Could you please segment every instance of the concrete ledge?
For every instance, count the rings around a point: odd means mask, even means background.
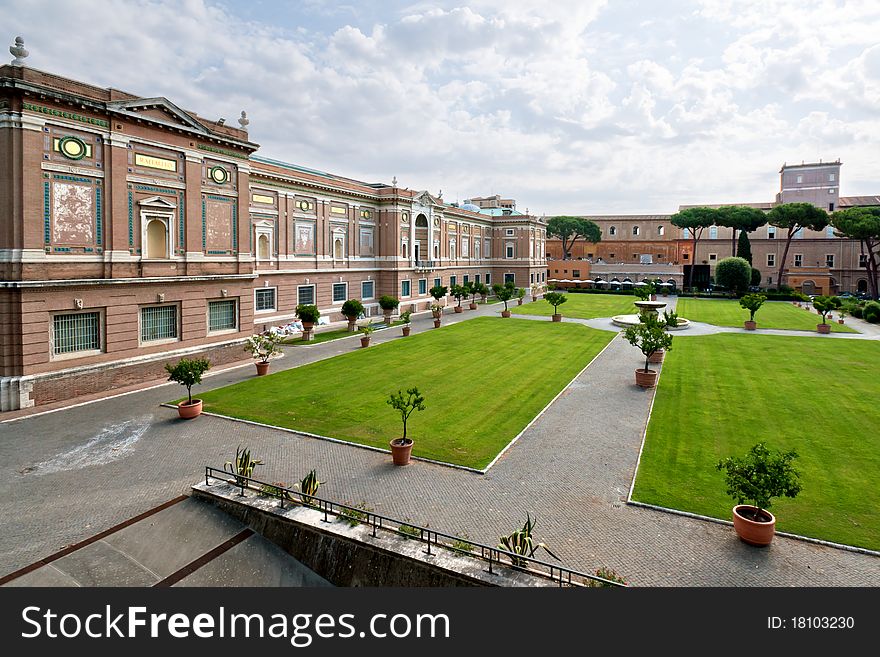
[[[328,521],[324,521],[324,514],[316,509],[287,503],[282,511],[278,499],[262,496],[252,490],[241,496],[238,487],[214,479],[210,486],[203,482],[192,487],[194,497],[211,503],[276,544],[304,565],[336,586],[444,587],[459,586],[543,587],[560,585],[556,581],[499,564],[493,564],[493,573],[489,574],[486,562],[436,546],[428,556],[425,543],[400,536],[391,528],[379,531],[373,538],[371,526],[363,525],[352,526],[344,520],[330,515]]]

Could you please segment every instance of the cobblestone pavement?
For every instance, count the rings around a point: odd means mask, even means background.
[[[404,468],[392,466],[389,455],[208,416],[192,421],[179,421],[175,410],[158,406],[180,392],[172,385],[0,424],[0,513],[4,519],[0,545],[0,573],[9,572],[187,491],[200,478],[204,464],[221,465],[244,443],[267,464],[256,471],[264,480],[293,483],[314,467],[326,483],[321,492],[336,500],[366,504],[379,512],[494,544],[499,536],[521,525],[527,512],[537,519],[536,537],[549,545],[567,565],[589,571],[606,564],[636,585],[744,586],[880,586],[880,558],[778,537],[768,549],[754,549],[740,543],[730,527],[625,504],[653,393],[633,386],[633,373],[642,355],[619,337],[607,347],[485,476],[420,461]],[[275,371],[356,349],[360,343],[354,338],[307,347],[287,347],[285,358],[273,364]],[[206,378],[207,389],[252,377],[253,365]],[[444,318],[445,324],[500,312],[500,304]],[[395,328],[373,333],[374,343],[399,338],[400,332]],[[432,329],[430,316],[414,320],[413,333]]]

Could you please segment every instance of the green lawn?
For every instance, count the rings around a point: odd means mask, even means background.
[[[880,362],[880,343],[872,341],[836,340],[758,335],[725,334],[677,339],[664,364],[633,495],[635,500],[730,520],[733,501],[725,493],[723,474],[713,467],[718,460],[729,455],[744,455],[752,445],[763,440],[772,449],[794,449],[801,455],[794,463],[801,474],[802,492],[794,499],[778,498],[771,504],[780,530],[876,550],[880,547],[880,407],[877,403],[878,383],[876,363]]]
[[[558,324],[498,318],[478,318],[362,349],[321,361],[199,394],[206,411],[309,432],[387,449],[389,441],[402,435],[400,416],[385,402],[391,392],[416,386],[426,398],[426,410],[411,415],[408,435],[414,439],[414,455],[477,468],[485,467],[584,366],[616,335],[610,332],[594,330],[579,324]]]
[[[639,297],[628,295],[619,295],[580,293],[571,293],[566,295],[567,301],[559,307],[559,312],[564,316],[585,319],[604,317],[610,317],[621,314],[634,314],[637,310],[634,303]],[[542,299],[519,306],[515,302],[510,302],[511,311],[515,314],[549,316],[553,314],[553,307],[546,300]]]
[[[738,300],[687,298],[679,298],[677,305],[677,314],[692,321],[703,322],[720,326],[733,326],[742,327],[744,322],[749,319],[749,312],[741,307]],[[821,317],[813,311],[797,307],[788,302],[776,301],[767,301],[758,311],[755,316],[758,328],[816,331],[816,325],[821,322]],[[834,332],[858,332],[845,324],[840,326],[837,322],[837,314],[834,312],[834,320],[828,322]]]

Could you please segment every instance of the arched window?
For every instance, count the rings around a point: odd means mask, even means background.
[[[334,240],[334,259],[344,259],[344,245],[342,237],[335,237]]]
[[[609,235],[614,236],[616,235],[617,231],[616,226],[611,226],[609,229]]]
[[[639,234],[639,226],[633,226],[632,229],[632,235],[634,236],[638,236]]]
[[[270,259],[270,247],[269,236],[265,234],[260,234],[258,238],[258,259],[265,260]]]
[[[168,243],[167,226],[164,221],[157,219],[153,219],[148,222],[146,233],[146,257],[149,259],[163,259],[168,258]]]
[[[423,214],[419,214],[416,219],[415,224],[416,228],[428,228],[428,222],[426,216]]]
[[[665,228],[663,225],[659,225],[657,229],[658,236],[663,236],[665,232]]]

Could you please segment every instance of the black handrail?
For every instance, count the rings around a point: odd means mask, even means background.
[[[594,581],[608,587],[624,587],[628,585],[530,557],[524,556],[447,533],[419,526],[361,508],[353,507],[254,478],[232,473],[227,470],[205,465],[205,484],[210,487],[212,478],[240,487],[242,497],[247,489],[259,492],[265,487],[273,489],[272,497],[278,497],[280,509],[284,509],[285,500],[295,506],[294,496],[300,497],[303,504],[317,509],[324,514],[324,520],[328,521],[329,514],[372,527],[372,536],[377,537],[377,528],[402,535],[401,527],[411,527],[419,531],[419,535],[406,533],[408,537],[427,544],[427,553],[431,554],[432,538],[435,545],[488,562],[488,572],[493,574],[493,564],[503,565],[535,575],[546,577],[562,586],[584,586],[572,577]],[[501,556],[506,556],[514,563],[526,563],[525,567],[501,563]],[[473,546],[471,551],[456,547],[454,543],[465,543]],[[391,527],[386,527],[384,523],[390,523]]]

